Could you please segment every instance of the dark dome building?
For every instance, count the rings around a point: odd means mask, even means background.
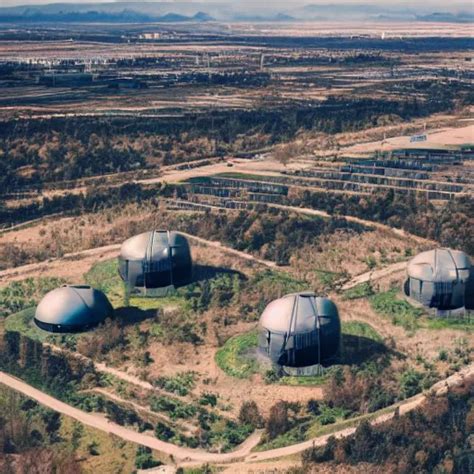
[[[407,268],[407,278],[404,289],[407,296],[427,307],[443,310],[450,310],[465,307],[466,296],[471,270],[471,262],[465,252],[442,248],[420,253],[409,262]]]
[[[36,309],[34,320],[37,326],[46,331],[62,333],[84,331],[101,323],[107,318],[113,316],[113,308],[104,293],[89,286],[73,285],[65,285],[46,294],[38,305]]]
[[[152,231],[137,235],[125,241],[122,245],[119,260],[119,274],[129,287],[156,288],[162,288],[172,286],[177,287],[185,285],[191,281],[192,273],[192,259],[189,244],[186,238],[177,232],[163,231]]]
[[[306,292],[287,295],[270,303],[262,313],[259,324],[259,348],[274,363],[281,366],[294,367],[306,367],[322,363],[335,356],[339,348],[341,332],[341,326],[337,308],[333,302],[323,297],[317,297],[314,293]]]

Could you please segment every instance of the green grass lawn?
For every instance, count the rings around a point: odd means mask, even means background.
[[[408,331],[413,332],[419,327],[419,320],[424,313],[422,309],[413,307],[409,302],[403,299],[399,298],[397,289],[391,289],[389,291],[378,293],[370,297],[369,300],[373,309],[378,313],[389,317],[394,325],[400,325]]]
[[[397,289],[391,289],[389,291],[378,293],[369,297],[372,308],[378,313],[389,317],[394,325],[398,325],[403,327],[410,332],[414,332],[419,328],[437,330],[452,329],[470,332],[474,330],[474,316],[471,314],[464,318],[450,317],[430,317],[424,309],[413,306],[406,300],[401,298]],[[354,290],[356,287],[348,291]]]
[[[40,342],[47,342],[56,345],[66,346],[70,348],[74,346],[81,334],[55,334],[49,333],[37,327],[33,320],[36,307],[31,307],[10,316],[6,318],[4,327],[5,331],[17,332],[33,340]]]
[[[437,318],[424,318],[422,322],[422,327],[429,329],[438,330],[449,329],[460,330],[468,332],[474,332],[474,316],[467,316],[466,318],[460,319],[452,317],[448,317],[444,318],[441,317]]]
[[[35,325],[33,320],[35,312],[35,307],[31,307],[10,316],[5,320],[5,330],[8,331],[21,333],[33,340],[44,342],[50,337],[50,334],[42,330]]]
[[[114,308],[120,308],[126,305],[137,308],[144,311],[149,310],[169,308],[186,308],[187,302],[184,289],[167,291],[165,295],[156,297],[150,296],[130,296],[128,304],[125,295],[125,286],[118,272],[118,263],[117,259],[112,259],[95,264],[84,276],[85,281],[91,286],[104,292],[108,297]],[[149,293],[153,295],[153,291]]]
[[[247,378],[256,373],[262,373],[266,371],[258,362],[255,356],[258,344],[258,334],[256,330],[232,337],[217,351],[215,359],[218,366],[228,375],[238,378]],[[352,352],[357,349],[359,343],[357,338],[363,338],[370,343],[370,340],[378,344],[375,345],[381,345],[383,340],[376,330],[366,323],[358,321],[342,322],[342,339],[348,344],[356,344],[356,347],[351,347]],[[327,378],[327,373],[322,375],[300,376],[285,376],[280,378],[276,383],[287,385],[314,386],[323,384]]]
[[[117,259],[112,259],[96,263],[84,276],[86,283],[95,288],[104,292],[108,297],[114,307],[119,307],[123,306],[125,301],[124,297],[125,293],[125,288],[118,272],[118,263]]]
[[[315,386],[322,385],[326,382],[327,378],[327,373],[322,375],[298,376],[284,376],[279,379],[278,383],[282,385],[295,386]]]
[[[349,335],[363,337],[378,342],[383,342],[383,339],[377,331],[373,327],[368,324],[364,322],[356,321],[350,321],[346,322],[342,322],[342,333],[345,335]]]
[[[248,333],[243,334],[230,338],[217,352],[215,358],[217,365],[228,375],[238,378],[247,378],[259,371],[259,366],[253,354],[257,348],[258,340],[257,331],[255,330]]]

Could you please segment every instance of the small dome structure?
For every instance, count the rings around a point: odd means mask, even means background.
[[[51,291],[45,295],[39,304],[36,309],[34,320],[37,326],[49,332],[57,332],[62,333],[83,331],[101,323],[108,317],[113,316],[113,308],[106,296],[100,291],[85,285],[66,285]]]
[[[464,307],[466,298],[467,285],[470,278],[471,264],[469,257],[464,252],[443,248],[420,253],[409,262],[407,268],[407,278],[404,289],[406,295],[427,307],[443,310],[450,310]]]
[[[324,297],[317,297],[312,291],[287,295],[272,302],[267,306],[261,316],[259,324],[259,348],[265,354],[277,365],[291,367],[305,367],[320,364],[334,356],[338,353],[341,331],[341,326],[337,307],[332,301]]]
[[[162,288],[171,286],[178,287],[189,283],[192,275],[192,261],[189,243],[183,235],[172,231],[152,231],[137,235],[125,241],[122,245],[119,260],[119,272],[121,277],[130,287],[155,288]]]

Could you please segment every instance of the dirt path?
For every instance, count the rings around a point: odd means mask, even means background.
[[[328,218],[337,218],[346,219],[347,221],[389,232],[395,234],[400,237],[413,239],[415,242],[432,245],[436,245],[436,243],[432,241],[409,233],[401,229],[395,228],[385,224],[352,216],[344,215],[332,215],[324,211],[307,208],[303,208],[277,204],[266,204],[271,207],[282,209],[298,213],[323,217]]]
[[[145,413],[148,415],[160,420],[165,423],[177,426],[188,434],[192,434],[196,431],[196,427],[190,423],[186,421],[173,420],[168,416],[162,413],[154,411],[147,407],[139,404],[133,401],[122,398],[114,393],[100,387],[96,387],[84,392],[97,393],[104,397],[123,405],[131,407],[138,413]]]
[[[221,242],[217,241],[213,241],[205,239],[180,231],[181,234],[194,241],[200,243],[204,245],[213,247],[223,251],[227,253],[233,254],[241,258],[246,260],[255,262],[262,265],[272,268],[284,268],[279,266],[274,262],[259,258],[253,255],[228,247],[224,246]]]
[[[37,276],[44,273],[51,274],[55,276],[64,276],[69,272],[65,272],[66,267],[64,263],[81,259],[81,267],[85,261],[91,260],[91,264],[104,259],[112,258],[117,255],[120,248],[119,244],[105,246],[66,254],[62,258],[51,259],[41,262],[29,264],[0,271],[0,284],[5,284],[12,280],[19,279],[23,279],[33,274]],[[72,268],[73,274],[77,273],[77,268]]]
[[[39,403],[55,411],[72,418],[88,426],[117,436],[127,441],[143,445],[169,455],[178,460],[183,460],[187,459],[202,462],[230,462],[234,459],[238,459],[244,457],[250,453],[254,446],[256,446],[260,440],[261,432],[254,432],[236,451],[220,454],[208,453],[204,451],[176,446],[176,445],[162,441],[151,436],[137,432],[112,422],[97,414],[86,413],[42,392],[20,380],[0,371],[0,383],[35,400]]]
[[[347,428],[331,434],[320,436],[304,442],[281,448],[260,452],[252,453],[251,450],[258,444],[262,432],[255,432],[235,451],[223,454],[211,453],[199,450],[180,447],[134,431],[111,422],[100,415],[84,412],[50,396],[20,380],[0,371],[0,383],[33,399],[39,403],[53,410],[75,419],[86,425],[117,436],[125,440],[143,445],[162,452],[171,456],[183,465],[190,465],[200,463],[228,463],[241,459],[245,462],[263,461],[297,454],[313,446],[322,446],[330,436],[346,437],[354,433],[355,427]],[[445,394],[448,388],[462,384],[465,378],[474,376],[474,363],[461,371],[434,385],[432,389],[438,395]],[[419,394],[398,405],[401,414],[407,413],[420,405],[426,398],[426,394]],[[380,424],[392,418],[393,412],[382,415],[373,420],[371,424]]]
[[[0,271],[0,285],[5,284],[12,280],[24,279],[32,275],[39,276],[48,274],[61,277],[68,277],[70,274],[76,276],[78,272],[75,266],[69,271],[66,271],[68,266],[63,264],[69,261],[81,260],[81,268],[90,264],[90,266],[98,261],[107,259],[117,257],[122,244],[113,244],[111,245],[66,254],[62,257],[41,262],[29,264]],[[261,259],[252,255],[223,245],[221,242],[209,240],[183,232],[179,232],[191,240],[203,245],[216,248],[223,252],[231,254],[248,261],[251,261],[270,268],[285,268],[279,267],[272,261]],[[81,275],[88,270],[82,271]]]
[[[327,435],[321,436],[305,442],[281,448],[266,451],[259,453],[253,453],[247,456],[245,460],[254,462],[292,455],[300,452],[313,446],[320,446],[325,444],[330,436],[334,436],[337,438],[341,438],[349,436],[355,432],[356,427],[352,427]],[[458,386],[463,383],[466,378],[474,376],[474,364],[472,364],[461,371],[433,385],[431,389],[438,396],[445,394],[448,388]],[[417,408],[427,397],[426,393],[422,393],[411,398],[398,405],[400,414],[404,414]],[[390,412],[382,415],[374,419],[371,423],[373,425],[381,424],[393,418],[395,412]]]
[[[291,169],[300,169],[309,168],[310,163],[296,162],[291,163],[285,167],[283,164],[269,157],[258,160],[252,160],[227,157],[232,163],[232,167],[229,167],[226,161],[214,163],[207,165],[189,169],[176,170],[171,168],[164,171],[162,175],[158,177],[137,180],[136,182],[140,184],[155,184],[159,182],[180,182],[192,178],[208,176],[221,173],[231,172],[235,172],[251,174],[260,174],[264,176],[269,174],[278,176],[280,171]]]
[[[356,286],[360,284],[368,282],[377,280],[391,275],[401,273],[406,270],[407,262],[405,261],[389,264],[388,266],[378,270],[372,270],[356,276],[343,286],[341,290],[347,290]]]

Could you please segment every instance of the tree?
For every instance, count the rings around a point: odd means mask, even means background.
[[[257,405],[255,401],[251,400],[243,402],[241,406],[239,414],[239,421],[241,424],[253,426],[251,427],[255,428],[261,428],[263,425],[263,419],[260,413]]]
[[[268,419],[266,425],[266,431],[269,439],[273,439],[280,435],[284,433],[289,429],[290,425],[288,415],[288,408],[287,403],[283,401],[279,401],[271,407]]]

